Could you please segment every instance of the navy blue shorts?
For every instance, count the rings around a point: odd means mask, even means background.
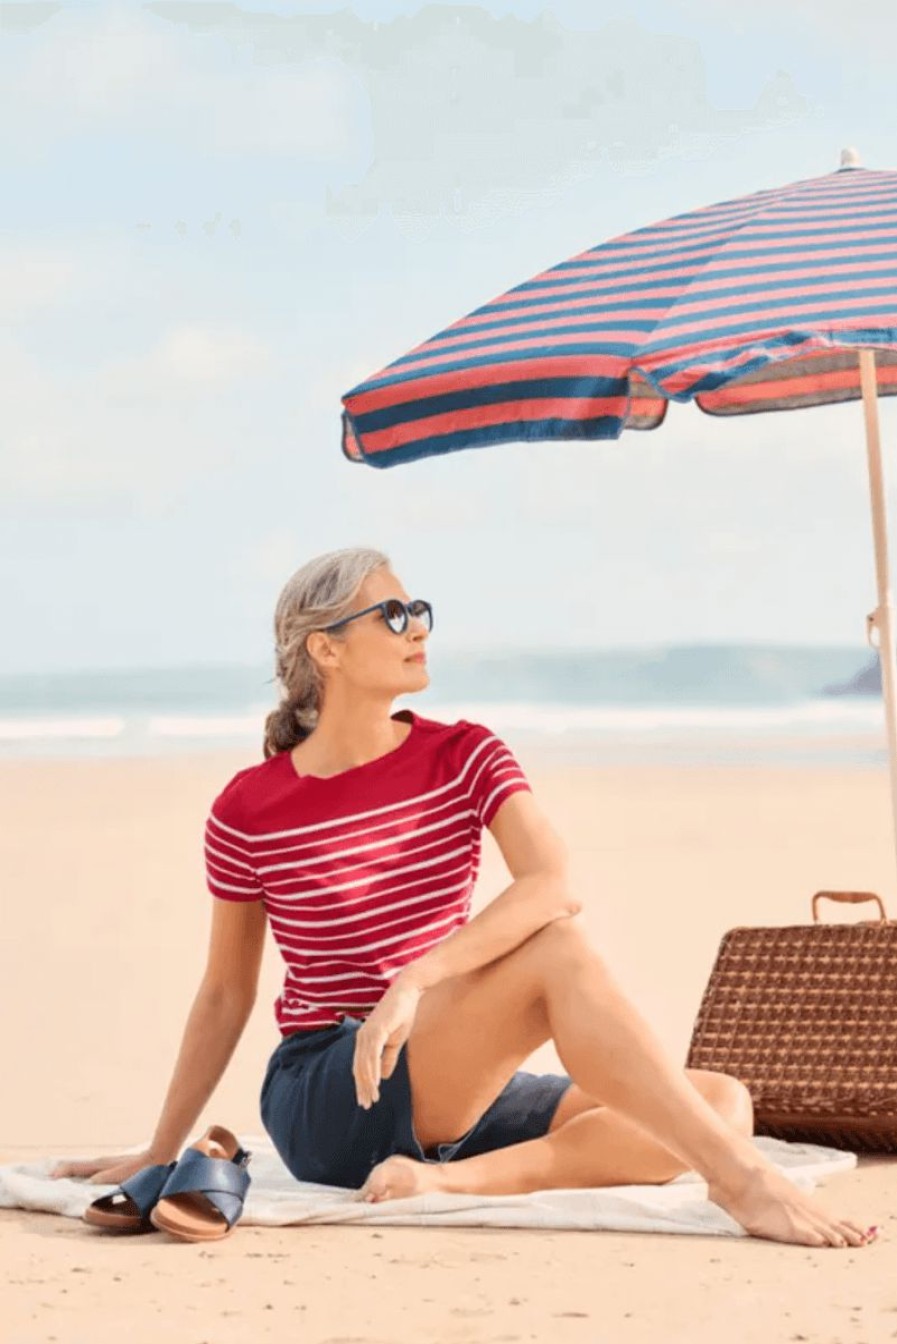
[[[358,1104],[352,1068],[356,1033],[363,1020],[347,1016],[340,1023],[310,1032],[297,1032],[283,1038],[270,1057],[260,1093],[260,1111],[264,1127],[284,1164],[297,1180],[358,1189],[376,1164],[397,1153],[422,1161],[444,1162],[468,1157],[545,1135],[559,1103],[572,1081],[567,1074],[537,1074],[518,1070],[477,1122],[459,1139],[423,1150],[414,1132],[406,1047],[400,1049],[392,1075],[379,1081],[379,1100],[366,1110]]]

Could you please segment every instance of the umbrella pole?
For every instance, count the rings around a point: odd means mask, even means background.
[[[890,586],[885,491],[881,453],[874,349],[861,349],[858,353],[865,422],[874,543],[878,606],[867,618],[867,638],[869,643],[878,650],[884,699],[895,847],[897,844],[897,660],[893,624],[893,604]],[[878,641],[873,640],[873,629],[878,631]]]

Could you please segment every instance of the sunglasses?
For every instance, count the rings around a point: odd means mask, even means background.
[[[404,633],[408,626],[409,618],[413,617],[424,621],[428,631],[433,631],[433,613],[431,604],[427,601],[416,599],[406,604],[398,599],[387,599],[322,628],[325,631],[331,631],[374,611],[380,611],[391,631],[397,634]]]

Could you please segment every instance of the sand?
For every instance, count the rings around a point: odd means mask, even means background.
[[[161,1235],[116,1240],[69,1218],[0,1211],[3,1337],[13,1343],[105,1344],[127,1332],[131,1344],[144,1344],[164,1328],[166,1344],[295,1339],[311,1344],[531,1341],[719,1341],[883,1341],[897,1337],[897,1291],[891,1273],[897,1208],[897,1175],[891,1158],[861,1158],[857,1171],[834,1176],[817,1190],[826,1208],[883,1229],[877,1244],[860,1250],[815,1250],[747,1239],[489,1229],[238,1228],[233,1238],[205,1247],[174,1242]],[[151,1136],[205,958],[211,902],[202,877],[202,826],[211,798],[251,754],[216,752],[186,759],[11,761],[0,764],[1,858],[6,896],[0,970],[4,996],[4,1093],[0,1161],[116,1152]],[[812,894],[820,888],[877,890],[897,917],[887,775],[883,768],[562,764],[529,750],[519,752],[542,804],[566,840],[592,937],[676,1061],[684,1063],[694,1017],[722,934],[735,924],[808,921]],[[269,943],[255,1013],[194,1135],[217,1121],[236,1131],[261,1132],[257,1093],[268,1056],[278,1039],[272,1013],[283,963]],[[508,876],[488,834],[474,911],[502,889]],[[561,1069],[550,1043],[522,1065],[535,1070]],[[832,910],[830,918],[872,918],[872,905]]]

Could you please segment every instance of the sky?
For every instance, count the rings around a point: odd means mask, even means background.
[[[690,0],[641,3],[326,4],[158,0],[150,4],[0,2],[0,511],[1,673],[265,661],[270,656],[274,602],[290,574],[314,554],[367,544],[386,551],[407,590],[434,603],[438,639],[453,649],[641,647],[669,643],[865,644],[865,618],[876,602],[861,405],[720,421],[677,403],[660,430],[600,443],[501,445],[379,471],[345,460],[339,441],[341,394],[457,318],[531,275],[621,232],[712,202],[836,170],[842,146],[856,145],[866,167],[896,168],[897,87],[892,72],[897,10],[881,0],[793,0],[740,7]],[[894,511],[897,404],[881,405],[889,507]]]

